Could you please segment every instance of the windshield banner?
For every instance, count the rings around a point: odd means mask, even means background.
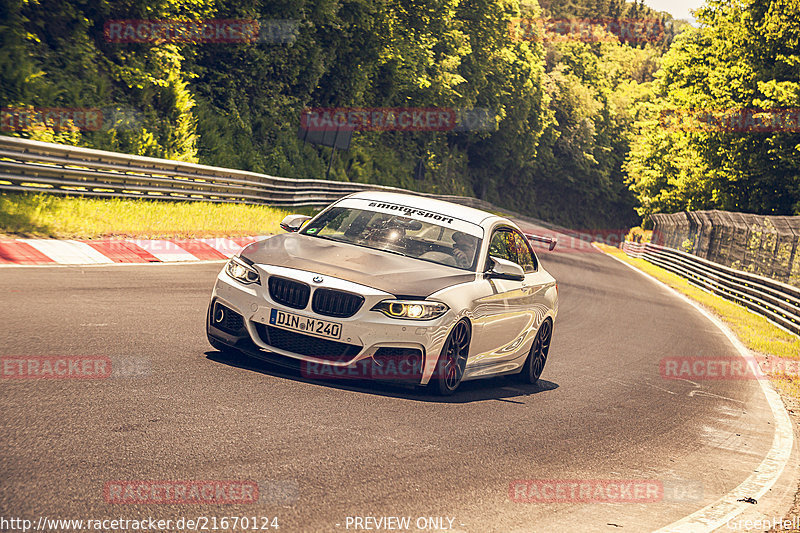
[[[481,239],[483,238],[483,229],[478,225],[456,218],[451,215],[444,214],[416,207],[412,205],[365,199],[351,198],[338,203],[336,207],[374,211],[413,219],[448,228],[468,234]]]

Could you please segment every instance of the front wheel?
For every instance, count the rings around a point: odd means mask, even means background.
[[[537,383],[543,371],[549,351],[552,335],[553,328],[551,320],[548,318],[541,325],[532,345],[529,355],[523,367],[521,374],[521,378],[526,382],[533,384]]]
[[[463,320],[456,324],[444,344],[438,361],[435,375],[439,394],[447,396],[454,393],[462,381],[467,361],[471,337],[471,330],[467,321]]]

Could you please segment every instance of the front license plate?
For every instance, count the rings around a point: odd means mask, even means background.
[[[271,309],[269,320],[269,324],[282,328],[316,335],[328,338],[337,339],[341,338],[341,324],[312,318],[285,312],[275,309]]]

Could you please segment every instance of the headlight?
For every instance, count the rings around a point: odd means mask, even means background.
[[[411,320],[429,320],[437,318],[443,315],[449,310],[448,306],[440,302],[420,301],[398,300],[385,300],[373,306],[372,311],[379,311],[392,318],[406,319]]]
[[[260,284],[260,277],[257,271],[237,257],[233,257],[228,263],[225,270],[227,274],[241,283],[246,284]]]

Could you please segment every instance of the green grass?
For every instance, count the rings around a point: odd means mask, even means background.
[[[741,306],[691,285],[686,279],[639,258],[629,257],[620,249],[604,245],[597,245],[605,252],[630,264],[661,281],[697,302],[728,325],[733,332],[746,347],[757,354],[788,359],[800,359],[800,338],[777,327],[765,318],[750,312]],[[800,399],[800,376],[780,373],[770,376],[777,387],[784,393],[796,399]]]
[[[86,239],[110,237],[161,238],[241,236],[272,234],[280,231],[279,224],[284,216],[295,212],[311,214],[315,208],[276,208],[260,206],[203,202],[153,201],[132,199],[64,197],[45,194],[0,194],[0,233],[6,236]]]

